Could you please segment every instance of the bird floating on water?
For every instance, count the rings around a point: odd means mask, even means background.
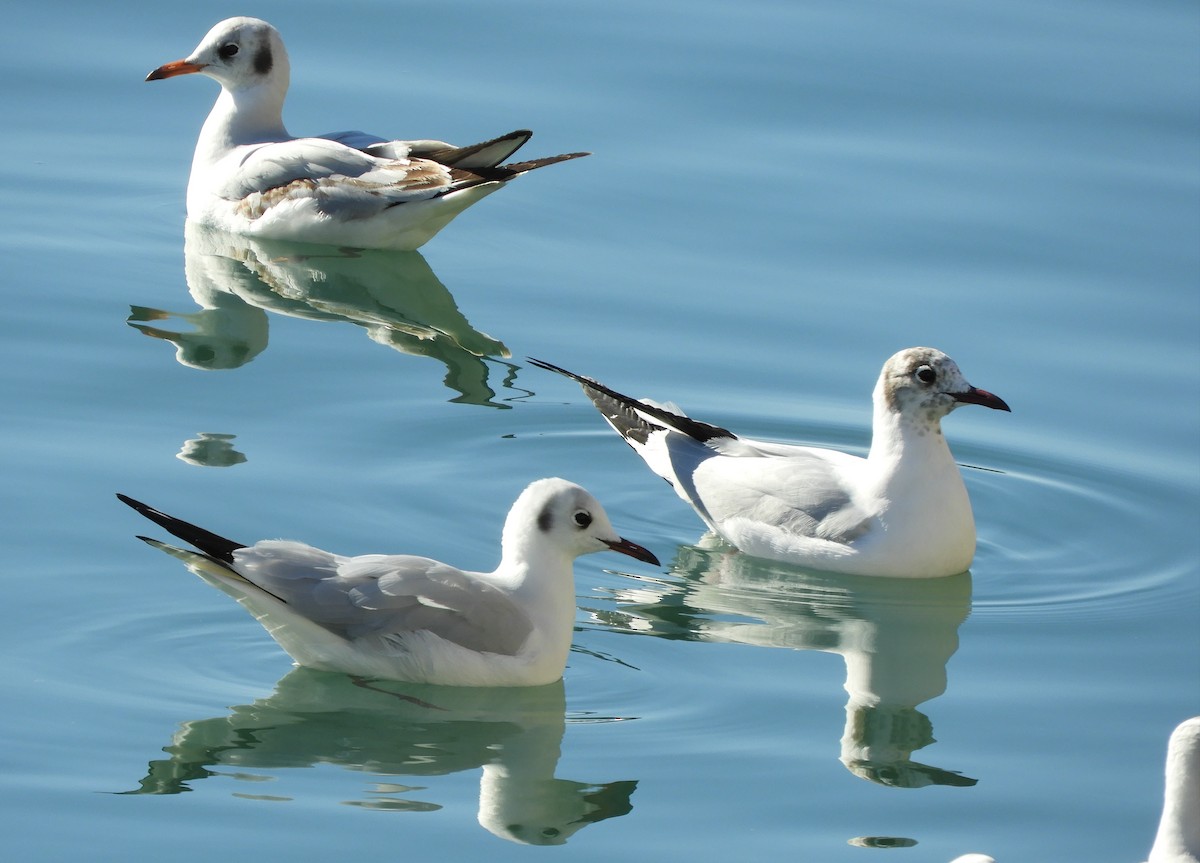
[[[584,554],[611,549],[656,566],[660,563],[649,550],[616,534],[601,504],[581,486],[554,477],[531,483],[512,505],[502,532],[502,561],[492,573],[468,572],[426,557],[390,554],[341,556],[296,541],[265,540],[246,547],[118,493],[120,500],[198,550],[185,550],[145,537],[138,538],[183,560],[198,576],[240,602],[299,665],[369,677],[461,686],[527,686],[551,683],[562,677],[571,643],[575,613],[573,559]]]
[[[1200,859],[1200,715],[1184,721],[1178,725],[1169,738],[1165,770],[1164,802],[1159,825],[1147,863],[1197,863]]]
[[[1011,409],[996,395],[968,384],[954,361],[936,348],[916,347],[900,351],[886,362],[875,388],[872,442],[867,458],[824,448],[757,441],[688,417],[675,406],[631,398],[588,378],[541,360],[530,360],[534,365],[575,379],[602,415],[658,476],[667,480],[683,500],[691,504],[710,529],[747,554],[834,572],[889,577],[944,577],[966,571],[974,556],[976,533],[968,494],[940,427],[941,418],[965,403],[1006,411]]]
[[[479,144],[459,147],[437,140],[392,141],[356,130],[302,138],[292,137],[283,125],[282,110],[289,83],[289,59],[278,30],[263,20],[239,16],[216,24],[188,57],[161,66],[148,73],[147,82],[198,72],[217,81],[222,88],[197,140],[187,192],[188,219],[222,229],[258,237],[368,248],[412,250],[424,244],[464,209],[518,176],[538,168],[589,154],[580,152],[502,164],[533,135],[522,129]]]

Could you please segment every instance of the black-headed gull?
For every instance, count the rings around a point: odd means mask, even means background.
[[[294,541],[265,540],[248,547],[173,517],[121,494],[119,499],[200,551],[182,550],[145,537],[138,538],[185,561],[196,574],[241,603],[299,665],[363,676],[448,685],[479,686],[528,686],[553,682],[562,676],[571,643],[575,610],[573,562],[578,555],[610,549],[658,566],[656,556],[641,546],[617,535],[600,503],[582,487],[553,477],[531,483],[513,504],[502,531],[502,561],[493,573],[468,572],[422,556],[373,554],[347,558]]]
[[[590,379],[537,359],[532,364],[574,378],[609,423],[661,478],[665,478],[715,533],[747,554],[834,572],[891,577],[942,577],[966,571],[972,561],[977,537],[967,491],[940,428],[940,419],[963,403],[1009,411],[1008,404],[993,394],[969,385],[952,358],[933,348],[917,347],[898,352],[886,362],[875,389],[872,444],[867,458],[822,448],[756,441],[687,417],[673,406],[633,399]]]
[[[160,66],[148,74],[147,82],[198,72],[216,80],[222,88],[197,141],[187,193],[188,219],[226,230],[260,237],[369,248],[417,249],[463,210],[515,177],[540,167],[588,154],[573,153],[502,165],[533,134],[523,129],[473,146],[456,147],[441,141],[390,141],[355,130],[301,139],[291,136],[283,125],[282,110],[289,83],[289,59],[279,33],[267,21],[238,16],[216,24],[187,58]]]

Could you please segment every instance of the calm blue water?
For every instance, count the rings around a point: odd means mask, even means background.
[[[5,579],[0,844],[7,859],[327,860],[337,856],[526,859],[526,843],[560,843],[561,859],[944,861],[972,849],[1012,861],[1144,860],[1157,823],[1166,735],[1200,707],[1200,13],[1191,2],[835,3],[337,3],[267,3],[176,8],[140,2],[27,7],[1,37],[6,125],[0,137],[5,313],[1,319]],[[654,549],[667,564],[659,571],[596,555],[579,561],[577,641],[563,684],[530,692],[463,692],[389,684],[373,691],[336,675],[297,670],[249,616],[132,535],[149,528],[111,496],[120,489],[240,540],[289,535],[346,553],[403,549],[490,569],[504,512],[530,479],[564,475],[594,491],[623,532]],[[917,343],[941,347],[1015,412],[959,411],[945,425],[974,500],[981,545],[971,574],[924,584],[835,578],[758,563],[706,546],[698,519],[611,434],[572,384],[522,364],[538,355],[748,435],[866,450],[873,380],[887,355]],[[417,255],[320,256],[183,234],[183,196],[194,137],[216,91],[207,79],[142,83],[150,68],[185,55],[217,19],[248,11],[280,26],[292,55],[291,131],[366,130],[468,142],[525,125],[536,130],[530,156],[590,148],[595,156],[529,176],[471,210]]]

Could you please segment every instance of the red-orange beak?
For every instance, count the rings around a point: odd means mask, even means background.
[[[199,72],[206,67],[206,64],[191,63],[184,60],[180,60],[165,64],[155,69],[148,74],[145,80],[149,81],[165,79],[181,75]]]

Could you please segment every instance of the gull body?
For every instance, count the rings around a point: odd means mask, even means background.
[[[1160,822],[1147,863],[1200,863],[1200,715],[1181,722],[1170,736],[1166,760],[1164,802]]]
[[[298,664],[324,670],[422,683],[473,686],[523,686],[550,683],[562,677],[571,642],[575,612],[573,561],[579,555],[611,549],[657,566],[658,560],[646,549],[617,535],[600,503],[582,487],[554,477],[532,483],[513,504],[502,532],[502,561],[493,573],[468,572],[422,556],[386,554],[341,556],[295,541],[267,540],[248,546],[222,537],[120,494],[119,499],[198,550],[182,550],[142,536],[138,538],[185,561],[193,572],[243,605]]]
[[[281,113],[291,76],[288,55],[278,31],[264,20],[239,16],[216,24],[187,58],[162,65],[148,74],[148,82],[197,72],[216,80],[222,88],[197,140],[187,192],[188,219],[222,229],[259,237],[370,248],[417,249],[468,206],[525,172],[587,153],[575,153],[501,165],[533,134],[523,129],[473,146],[459,147],[433,140],[392,141],[355,130],[299,139],[287,133]]]
[[[747,554],[833,572],[888,577],[943,577],[966,571],[973,559],[976,537],[970,502],[958,468],[940,429],[941,418],[964,403],[1008,411],[1008,406],[996,395],[969,385],[953,360],[937,349],[920,347],[903,350],[886,361],[875,388],[872,442],[867,458],[824,448],[756,441],[687,417],[676,407],[628,397],[591,379],[536,359],[533,364],[575,379],[603,416],[654,472],[666,480],[714,532]]]

